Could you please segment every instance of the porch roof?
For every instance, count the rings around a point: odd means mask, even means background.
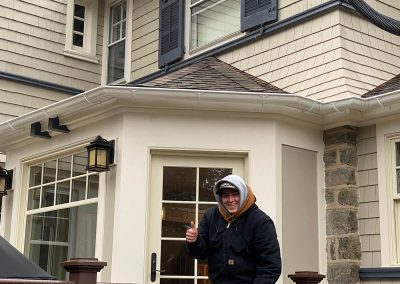
[[[364,98],[374,97],[383,94],[388,93],[393,91],[400,90],[400,74],[398,74],[398,75],[380,85],[371,90],[363,95],[361,96]]]
[[[127,84],[131,86],[150,87],[174,89],[187,89],[210,90],[217,90],[243,92],[279,93],[284,94],[287,92],[269,83],[243,71],[214,57],[209,57],[167,74],[161,76],[150,81],[138,84]]]
[[[0,236],[0,279],[31,279],[50,280],[54,280],[55,278],[42,269],[37,265],[31,261],[8,242],[4,238]]]

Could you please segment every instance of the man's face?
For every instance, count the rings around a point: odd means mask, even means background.
[[[239,192],[237,190],[231,189],[223,189],[221,196],[222,202],[224,206],[230,214],[233,214],[237,212],[239,208],[240,198]]]

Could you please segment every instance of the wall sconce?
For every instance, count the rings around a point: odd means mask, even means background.
[[[7,170],[0,167],[0,196],[2,196],[7,195],[7,191],[12,189],[13,170]]]
[[[114,152],[115,140],[108,141],[100,136],[98,136],[86,147],[88,152],[87,167],[87,171],[101,172],[109,170],[109,165],[114,163]]]

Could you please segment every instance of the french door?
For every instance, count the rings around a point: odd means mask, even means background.
[[[237,174],[243,176],[244,172],[244,157],[217,157],[153,155],[152,160],[150,198],[150,207],[148,255],[148,264],[147,283],[170,284],[206,284],[210,283],[207,278],[208,270],[207,260],[195,260],[187,254],[185,246],[185,233],[187,227],[193,220],[197,226],[207,208],[216,205],[212,190],[216,181],[229,174]]]

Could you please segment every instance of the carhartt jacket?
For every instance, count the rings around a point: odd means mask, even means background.
[[[199,236],[196,242],[191,244],[187,243],[188,250],[191,256],[198,259],[204,259],[208,258],[208,264],[209,278],[213,284],[221,284],[225,283],[233,284],[237,283],[244,284],[275,283],[278,279],[281,273],[281,260],[279,244],[277,238],[275,227],[271,218],[258,208],[254,203],[246,212],[228,226],[228,222],[224,220],[217,207],[208,209],[199,225]]]

